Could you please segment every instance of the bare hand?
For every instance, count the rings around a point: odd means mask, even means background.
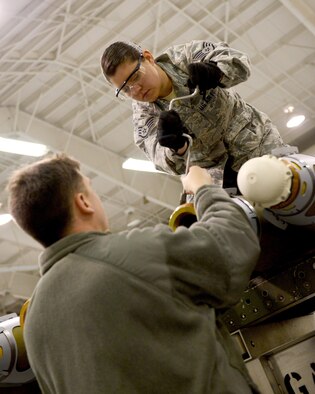
[[[185,192],[189,194],[195,194],[198,189],[202,186],[206,185],[210,185],[213,183],[210,175],[207,171],[207,170],[198,166],[194,166],[190,167],[189,172],[186,176],[182,176],[181,179]]]

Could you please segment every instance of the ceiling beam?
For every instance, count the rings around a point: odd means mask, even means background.
[[[292,14],[295,17],[315,36],[315,14],[312,8],[303,0],[280,0],[280,1]]]
[[[52,151],[59,152],[64,152],[66,146],[66,153],[76,158],[83,165],[100,176],[117,185],[158,205],[172,210],[176,208],[182,188],[179,178],[164,174],[151,174],[140,172],[133,172],[131,177],[130,172],[122,169],[122,164],[125,158],[102,147],[74,135],[70,134],[66,131],[25,112],[19,111],[16,131],[20,135],[37,142],[47,145]],[[7,135],[13,131],[13,123],[16,122],[14,112],[16,108],[0,108],[0,121],[3,126],[0,132]],[[154,182],[151,181],[154,176]]]

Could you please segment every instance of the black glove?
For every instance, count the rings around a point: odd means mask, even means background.
[[[184,145],[187,140],[183,135],[183,133],[187,133],[187,130],[183,124],[178,114],[174,109],[169,111],[162,111],[159,118],[158,126],[158,130],[157,134],[159,143],[162,146],[167,147],[176,151],[184,146]]]
[[[195,63],[189,63],[188,68],[189,78],[187,82],[188,86],[191,90],[195,89],[198,85],[201,95],[205,96],[206,90],[218,87],[216,86],[221,86],[220,81],[223,75],[222,71],[218,67],[215,62],[203,63],[205,62],[199,62]]]

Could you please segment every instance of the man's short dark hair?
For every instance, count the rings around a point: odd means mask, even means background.
[[[80,163],[64,154],[57,154],[24,167],[14,172],[11,177],[7,186],[9,194],[9,208],[12,215],[20,227],[45,247],[46,247],[57,241],[65,235],[65,231],[71,222],[72,218],[72,198],[74,193],[84,188],[82,177],[79,172],[80,168]]]
[[[141,47],[136,44],[130,42],[130,43],[119,41],[117,41],[108,46],[105,50],[101,58],[101,65],[103,73],[106,79],[109,77],[113,76],[116,72],[117,67],[125,62],[132,62],[138,60],[139,56],[142,52]]]

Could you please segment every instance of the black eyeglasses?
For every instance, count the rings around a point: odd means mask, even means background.
[[[116,88],[115,93],[115,97],[118,97],[119,93],[125,88],[128,82],[139,70],[141,66],[143,55],[144,54],[140,53],[137,66],[135,68],[128,77],[119,88]]]

